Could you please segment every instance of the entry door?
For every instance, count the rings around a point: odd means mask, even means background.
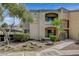
[[[47,30],[47,37],[49,37],[49,34],[52,33],[52,30]]]
[[[46,32],[46,37],[49,37],[50,32],[51,33],[55,35],[56,35],[56,30],[52,29],[47,29]]]

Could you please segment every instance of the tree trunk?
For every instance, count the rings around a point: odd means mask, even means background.
[[[10,27],[8,34],[8,45],[10,42],[10,35],[12,30],[15,23],[15,19],[14,17],[14,22],[13,23]]]
[[[60,40],[60,31],[58,29],[57,38],[59,42]]]
[[[12,29],[15,23],[15,21],[14,21],[14,23],[10,26],[10,28],[9,28],[9,32],[6,32],[6,30],[4,31],[5,36],[4,39],[6,43],[9,45],[10,44],[10,34],[11,34]],[[14,19],[15,20],[15,19]]]
[[[8,44],[9,46],[8,36],[8,32],[7,34],[6,29],[2,29],[4,36],[4,42]]]

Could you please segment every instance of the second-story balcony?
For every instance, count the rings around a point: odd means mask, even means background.
[[[63,20],[61,26],[63,28],[69,28],[69,20]]]
[[[59,25],[63,28],[68,29],[69,27],[69,20],[63,20],[61,25]],[[52,22],[50,20],[49,22],[45,22],[46,27],[47,26],[51,26],[56,27],[50,23]]]
[[[59,14],[53,13],[46,13],[45,16],[45,24],[48,25],[52,25],[51,22],[52,21],[59,16],[57,15]]]

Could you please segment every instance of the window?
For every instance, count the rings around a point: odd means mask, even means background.
[[[45,20],[49,22],[49,21],[53,21],[54,19],[58,17],[58,14],[54,13],[47,13],[45,16]]]
[[[55,17],[48,17],[47,16],[46,21],[50,22],[48,21],[53,21]]]

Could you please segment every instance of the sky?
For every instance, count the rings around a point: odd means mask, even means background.
[[[14,18],[10,17],[6,17],[4,20],[4,23],[6,23],[10,25],[15,22],[15,25],[21,24],[20,23],[19,19],[16,18],[14,21]]]
[[[36,9],[34,10],[39,9],[57,9],[62,7],[68,9],[73,9],[71,10],[75,9],[79,9],[79,3],[26,3],[28,4],[24,4],[26,8],[31,10]]]
[[[24,8],[27,8],[29,10],[33,10],[46,9],[58,9],[62,7],[67,9],[72,10],[79,9],[79,3],[27,3],[23,5],[26,7]],[[9,24],[12,24],[13,23],[13,19],[15,18],[10,17],[6,17],[4,21],[5,22]],[[19,19],[16,19],[15,21],[15,25],[18,25],[20,23]]]

